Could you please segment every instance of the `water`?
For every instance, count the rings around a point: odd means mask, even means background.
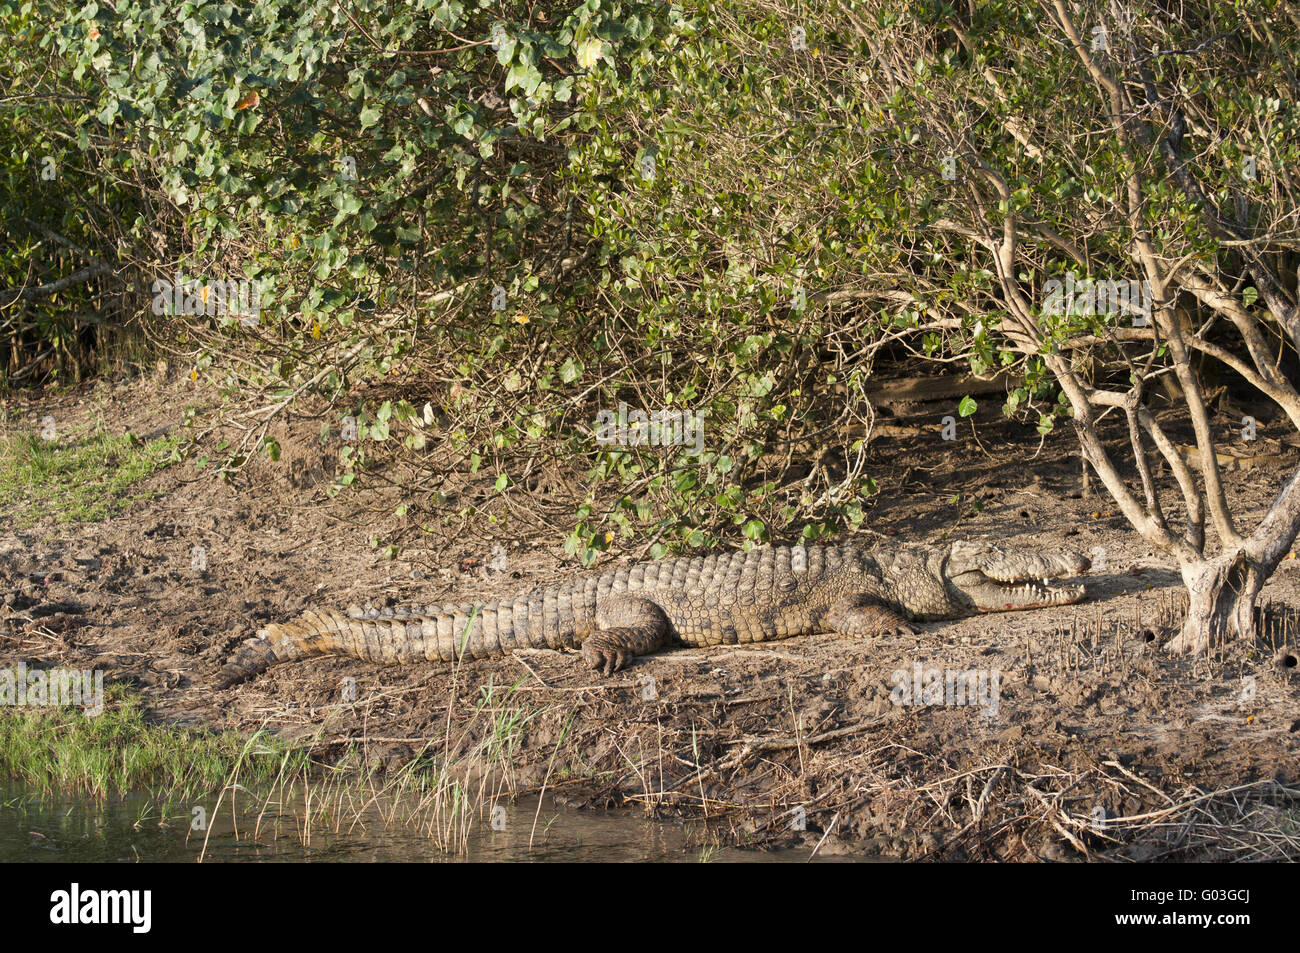
[[[374,816],[365,827],[315,830],[303,837],[301,799],[279,811],[268,811],[254,837],[258,809],[240,812],[238,830],[226,806],[210,822],[210,831],[193,831],[188,808],[172,805],[163,817],[157,801],[142,793],[104,802],[74,797],[36,798],[18,785],[0,782],[0,862],[196,862],[202,857],[205,862],[480,861],[533,861],[792,862],[807,861],[812,846],[776,852],[705,847],[713,841],[703,826],[651,820],[637,813],[577,811],[556,806],[547,798],[538,814],[538,798],[520,799],[497,816],[501,831],[476,823],[465,853],[458,856],[441,852],[431,838],[400,821],[386,827]],[[215,805],[216,797],[202,800]]]

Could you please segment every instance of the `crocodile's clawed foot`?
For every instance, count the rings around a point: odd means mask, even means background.
[[[860,632],[856,634],[858,638],[891,637],[914,637],[922,634],[922,630],[916,626],[906,621],[900,621],[884,620],[878,627],[870,631]]]
[[[667,637],[668,621],[662,609],[653,601],[631,595],[618,595],[602,601],[597,608],[597,630],[582,641],[582,651],[586,663],[607,676],[624,667],[636,656],[651,653],[662,647]]]
[[[599,634],[586,639],[581,646],[584,660],[588,666],[599,671],[608,676],[625,667],[634,654],[607,637]]]

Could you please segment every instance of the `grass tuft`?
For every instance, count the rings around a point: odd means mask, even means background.
[[[233,774],[253,783],[304,774],[309,764],[305,753],[283,745],[263,731],[246,738],[232,731],[222,733],[146,723],[140,697],[117,685],[105,689],[105,711],[92,718],[75,709],[14,709],[0,712],[0,764],[6,774],[23,782],[33,792],[44,795],[72,793],[100,799],[132,791],[148,791],[159,797],[191,798],[220,788]]]

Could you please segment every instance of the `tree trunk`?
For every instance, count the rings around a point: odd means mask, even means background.
[[[1212,647],[1221,645],[1230,637],[1253,638],[1255,633],[1256,602],[1269,574],[1242,551],[1223,554],[1213,559],[1184,563],[1180,570],[1189,595],[1188,611],[1180,632],[1167,646],[1174,653],[1204,653]]]

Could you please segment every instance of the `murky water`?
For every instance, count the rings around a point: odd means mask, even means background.
[[[283,810],[245,810],[235,819],[225,807],[209,820],[209,830],[191,830],[192,818],[186,808],[174,805],[163,813],[156,800],[142,794],[102,802],[77,798],[35,798],[17,785],[0,783],[0,862],[187,862],[305,861],[328,862],[353,861],[659,861],[806,862],[812,847],[772,853],[706,846],[712,841],[702,827],[650,820],[635,813],[603,813],[568,809],[532,798],[517,801],[495,817],[497,830],[486,824],[476,824],[463,854],[448,854],[420,830],[399,821],[386,827],[374,816],[366,826],[343,823],[338,832],[318,822],[316,830],[303,830],[301,801]]]

